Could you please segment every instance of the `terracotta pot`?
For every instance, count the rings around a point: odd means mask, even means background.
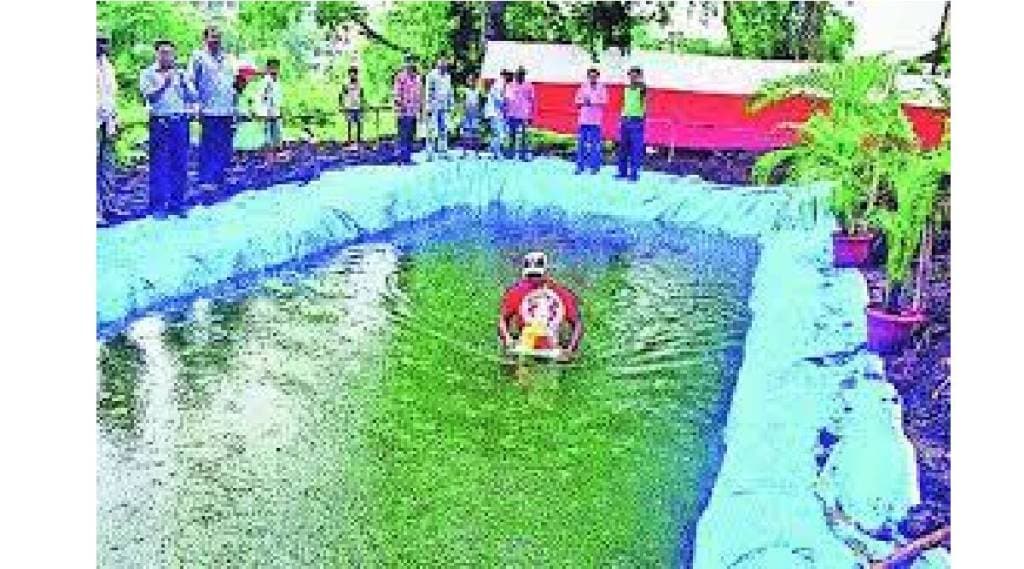
[[[884,355],[888,355],[896,353],[906,346],[914,331],[927,320],[923,313],[907,311],[899,313],[889,313],[880,305],[871,305],[866,308],[867,324],[867,344],[870,351]]]
[[[834,267],[849,268],[866,266],[870,257],[871,248],[875,235],[871,233],[861,233],[849,235],[837,230],[833,235],[833,245]]]

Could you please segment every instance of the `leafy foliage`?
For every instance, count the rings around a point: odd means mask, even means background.
[[[831,196],[831,207],[845,232],[854,233],[865,228],[867,218],[874,209],[887,182],[886,174],[894,154],[911,148],[917,143],[912,129],[902,110],[902,94],[895,87],[896,67],[879,57],[855,59],[843,64],[819,68],[771,82],[760,89],[751,103],[751,110],[756,111],[795,95],[809,95],[829,99],[829,110],[815,114],[802,126],[800,143],[796,146],[766,154],[755,165],[752,178],[760,183],[768,182],[780,166],[787,169],[786,178],[793,182],[830,181],[834,184]]]
[[[841,61],[853,42],[853,22],[824,2],[732,2],[726,2],[725,23],[732,48],[732,55],[740,57],[771,59],[807,59],[821,61]]]
[[[324,28],[331,28],[339,24],[355,19],[365,19],[367,14],[366,9],[355,2],[347,1],[319,1],[316,6],[316,13],[315,17],[317,25]]]
[[[950,171],[950,156],[948,146],[931,152],[912,152],[902,153],[893,160],[888,173],[895,205],[890,208],[880,208],[872,212],[871,221],[885,233],[887,251],[886,272],[889,285],[902,284],[907,280],[914,260],[917,255],[927,223],[934,215],[937,194],[941,177]]]
[[[919,149],[911,127],[901,108],[906,94],[895,89],[895,79],[898,67],[879,58],[863,58],[775,81],[765,86],[751,104],[757,110],[795,94],[809,94],[830,98],[830,108],[811,117],[801,130],[801,142],[796,146],[767,154],[755,164],[754,179],[762,183],[769,181],[779,167],[787,168],[786,178],[796,182],[829,181],[833,183],[831,206],[845,232],[852,233],[871,225],[883,232],[887,249],[886,270],[889,291],[897,290],[906,282],[929,222],[942,210],[935,205],[946,198],[940,194],[947,189],[943,181],[950,171],[950,150],[948,133],[939,149],[926,152]]]
[[[610,1],[584,2],[512,2],[507,4],[504,14],[504,22],[507,39],[519,41],[540,41],[560,43],[572,43],[584,46],[594,59],[608,47],[617,47],[625,53],[635,46],[636,36],[640,33],[640,43],[644,43],[641,30],[645,24],[652,22],[667,23],[672,2],[647,0],[642,2]]]
[[[138,86],[140,71],[154,62],[153,42],[158,39],[168,39],[176,44],[179,64],[183,65],[192,51],[201,45],[201,34],[205,24],[200,13],[187,3],[169,2],[132,3],[101,1],[97,3],[97,26],[111,36],[110,59],[114,67],[118,90],[117,110],[121,129],[115,141],[115,155],[120,164],[137,162],[146,155],[141,147],[147,136],[145,122],[147,115]]]
[[[441,55],[450,53],[450,36],[454,25],[447,2],[430,1],[399,4],[385,15],[382,34],[387,37],[393,38],[419,61],[419,68],[421,72]],[[392,81],[402,64],[402,53],[386,45],[375,42],[365,46],[362,56],[367,98],[374,104],[385,104],[390,102]]]
[[[242,46],[248,50],[254,47],[275,46],[279,40],[279,35],[298,19],[303,7],[303,2],[293,1],[255,2],[240,2],[237,20],[237,26],[239,38]]]
[[[97,25],[111,36],[110,58],[114,66],[121,103],[141,105],[141,96],[138,90],[139,75],[142,69],[154,62],[153,42],[158,39],[168,39],[176,43],[179,62],[184,63],[189,54],[201,45],[201,36],[204,23],[200,14],[190,4],[173,2],[131,3],[103,1],[97,3]]]

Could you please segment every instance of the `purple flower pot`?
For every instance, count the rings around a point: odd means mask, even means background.
[[[866,308],[867,324],[867,344],[870,351],[883,355],[890,355],[899,351],[907,344],[915,329],[925,322],[926,318],[923,313],[915,312],[888,313],[881,305],[871,305]]]
[[[862,267],[866,265],[870,256],[871,248],[874,239],[874,235],[870,233],[862,233],[851,235],[838,231],[833,233],[833,246],[834,266],[840,268]]]

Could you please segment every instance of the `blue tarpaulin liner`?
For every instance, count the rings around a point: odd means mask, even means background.
[[[185,298],[240,275],[258,272],[366,237],[399,223],[423,219],[447,207],[486,207],[495,203],[524,213],[544,209],[665,223],[757,239],[762,247],[749,304],[753,316],[724,434],[725,455],[696,532],[693,565],[699,569],[737,568],[862,567],[894,550],[900,540],[895,525],[919,499],[913,450],[901,430],[900,407],[894,390],[883,379],[882,360],[864,350],[866,285],[859,271],[831,267],[831,233],[835,221],[820,208],[827,187],[722,187],[691,178],[645,172],[637,184],[615,180],[610,169],[598,175],[573,176],[570,163],[540,158],[528,164],[475,160],[440,161],[409,167],[369,166],[328,173],[306,186],[286,185],[241,194],[215,206],[194,208],[186,219],[138,220],[100,231],[97,246],[98,281],[97,318],[101,327],[123,322],[175,298]],[[941,552],[919,558],[918,567],[947,567],[949,559]]]

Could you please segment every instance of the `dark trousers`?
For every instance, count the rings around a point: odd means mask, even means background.
[[[642,163],[644,148],[644,119],[623,117],[621,122],[620,141],[618,152],[618,166],[619,176],[636,180]]]
[[[189,139],[188,134],[188,119],[184,115],[175,117],[151,117],[149,123],[149,173],[150,207],[154,212],[162,213],[182,209],[187,182],[188,153]]]
[[[97,214],[101,216],[106,212],[113,189],[114,166],[113,157],[113,143],[104,125],[100,125],[97,130]]]
[[[201,183],[221,185],[224,181],[226,170],[231,161],[233,153],[233,137],[232,116],[202,116],[201,121],[200,163],[199,179]]]
[[[517,153],[517,144],[518,146],[518,155],[521,160],[527,160],[529,151],[527,143],[527,121],[522,118],[514,118],[510,117],[508,121],[510,140],[510,145],[508,155],[509,158],[514,158]]]
[[[347,109],[345,112],[346,120],[347,142],[352,143],[353,139],[352,135],[354,126],[356,135],[355,142],[361,144],[362,140],[362,111],[357,109]]]
[[[578,133],[577,163],[577,172],[581,172],[588,167],[595,173],[599,170],[602,162],[602,151],[601,128],[599,125],[580,125]]]
[[[416,116],[398,116],[398,126],[397,156],[399,163],[408,164],[412,163],[411,157],[413,141],[415,135],[416,125]]]

